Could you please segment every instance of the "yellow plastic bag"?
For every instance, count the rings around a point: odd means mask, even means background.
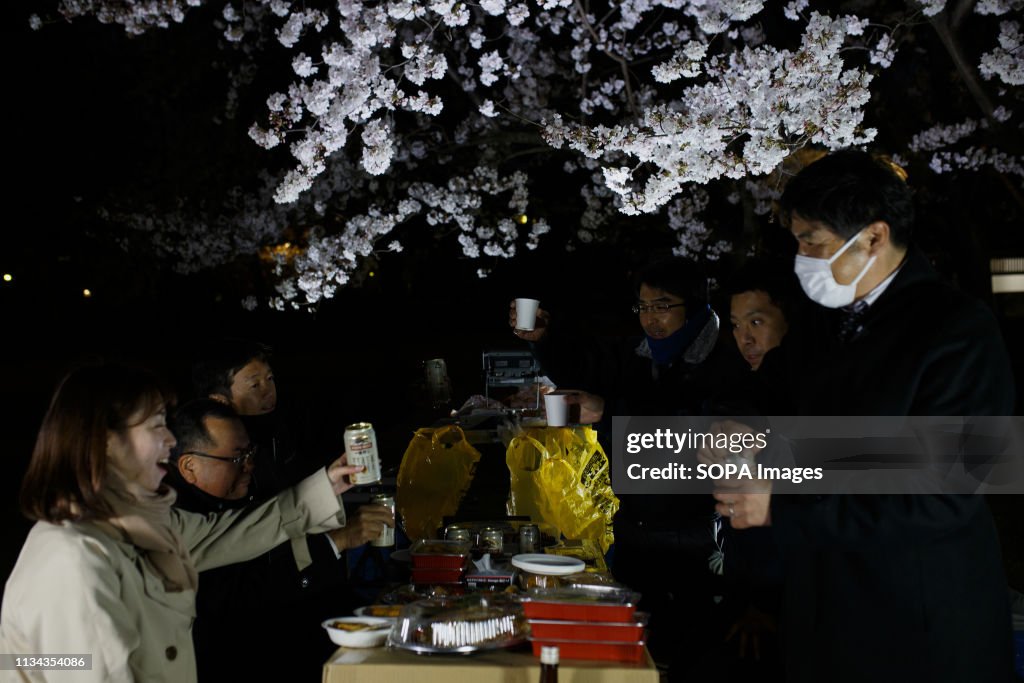
[[[619,507],[619,501],[612,491],[607,457],[597,440],[597,433],[590,427],[573,428],[545,428],[529,429],[513,439],[508,446],[506,459],[511,479],[509,513],[515,515],[529,515],[533,522],[554,525],[566,538],[574,540],[589,539],[599,544],[605,553],[614,541],[612,520]]]
[[[480,453],[468,442],[462,429],[453,424],[436,429],[428,428],[419,429],[414,435],[402,459],[397,480],[396,505],[403,521],[406,533],[411,540],[433,538],[444,517],[454,515],[473,478]]]

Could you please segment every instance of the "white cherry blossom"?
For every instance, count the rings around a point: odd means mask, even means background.
[[[53,0],[66,19],[91,15],[134,36],[181,22],[205,3],[225,44],[247,60],[286,58],[274,74],[285,74],[254,98],[266,106],[247,130],[253,142],[266,150],[267,168],[260,192],[231,191],[217,211],[143,207],[106,213],[107,219],[130,226],[182,272],[192,272],[258,253],[272,264],[276,293],[260,298],[272,308],[310,307],[359,280],[364,261],[402,250],[407,230],[447,231],[461,257],[509,259],[559,234],[566,246],[603,240],[614,229],[648,220],[672,231],[676,253],[713,261],[732,247],[719,236],[709,197],[724,195],[764,216],[779,193],[778,171],[794,152],[809,146],[831,149],[868,144],[878,133],[864,123],[876,78],[891,66],[908,32],[946,18],[944,0],[910,0],[893,3],[849,3],[860,15],[841,15],[806,0],[628,0],[586,3],[575,0],[346,0],[342,2],[161,0]],[[934,173],[995,171],[1020,179],[1021,158],[987,146],[982,138],[996,125],[1015,125],[1007,104],[1019,99],[1022,74],[1021,0],[979,0],[970,19],[988,28],[988,51],[971,56],[982,77],[1007,87],[987,121],[980,110],[964,114],[957,123],[926,121],[900,154]],[[572,210],[548,215],[534,199],[555,183]],[[229,103],[254,82],[243,63],[233,73]],[[32,15],[32,28],[44,27],[52,18]],[[768,28],[780,25],[792,35],[779,39]]]

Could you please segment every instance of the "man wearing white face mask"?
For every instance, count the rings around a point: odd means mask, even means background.
[[[771,526],[786,558],[785,638],[787,679],[795,681],[905,681],[954,682],[1009,681],[1012,676],[1011,625],[998,539],[986,504],[982,496],[924,495],[786,496],[721,492],[716,508],[736,528]],[[914,213],[910,190],[892,166],[864,153],[846,149],[811,164],[790,181],[781,200],[782,219],[800,245],[794,269],[807,296],[823,307],[827,332],[805,340],[800,358],[799,411],[803,415],[960,416],[1011,415],[1015,406],[1012,371],[996,320],[983,305],[940,281],[924,255],[909,243]]]

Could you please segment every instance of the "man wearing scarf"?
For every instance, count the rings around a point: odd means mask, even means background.
[[[719,346],[719,317],[709,304],[707,279],[694,262],[679,257],[653,262],[635,273],[633,313],[637,315],[643,335],[610,340],[574,338],[554,324],[548,311],[539,310],[534,331],[516,331],[516,335],[528,341],[545,374],[562,387],[585,390],[604,399],[603,416],[595,426],[607,450],[610,443],[612,416],[707,415],[748,368],[733,350]],[[622,495],[614,524],[615,542],[612,563],[614,577],[643,594],[642,608],[651,613],[649,647],[659,666],[681,663],[705,648],[706,626],[711,617],[714,591],[708,560],[714,549],[711,530],[713,501],[700,496],[652,496]],[[515,329],[514,309],[509,323]]]

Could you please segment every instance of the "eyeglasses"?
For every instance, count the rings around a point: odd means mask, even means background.
[[[250,460],[255,454],[257,450],[256,444],[250,446],[244,451],[242,455],[235,457],[229,457],[209,454],[196,451],[187,451],[180,454],[181,456],[190,455],[221,461],[226,463],[230,463],[235,466],[241,465]]]
[[[632,312],[638,315],[642,313],[652,313],[659,314],[667,312],[668,310],[672,308],[685,306],[685,303],[654,303],[652,304],[634,304],[632,307]]]

